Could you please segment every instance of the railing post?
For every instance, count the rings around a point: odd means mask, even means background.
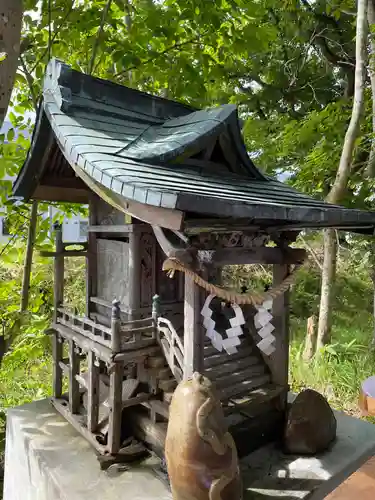
[[[159,295],[154,295],[153,299],[152,300],[152,317],[154,325],[154,334],[153,338],[155,339],[157,338],[158,328],[158,319],[160,315],[160,299]]]
[[[79,349],[75,344],[74,340],[70,339],[69,342],[69,409],[72,414],[76,414],[79,412],[80,402],[79,382],[76,379],[76,375],[79,375],[80,370],[80,366]]]
[[[60,364],[63,358],[63,339],[56,330],[54,332],[52,337],[53,361],[53,396],[56,398],[62,398],[62,379],[63,375],[62,370]]]
[[[113,305],[112,309],[111,326],[111,347],[112,351],[116,353],[120,352],[121,348],[121,332],[120,301],[115,299],[112,303]]]
[[[89,377],[88,382],[88,391],[87,414],[87,426],[90,432],[95,432],[98,425],[99,409],[99,362],[96,358],[94,353],[91,349],[88,354],[88,373]]]

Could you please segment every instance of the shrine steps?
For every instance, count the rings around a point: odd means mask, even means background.
[[[246,396],[252,391],[268,384],[271,382],[271,375],[267,366],[258,353],[256,347],[249,338],[244,337],[237,349],[237,353],[229,354],[225,351],[219,352],[209,343],[205,343],[204,350],[204,373],[215,385],[218,391],[220,399],[225,406],[231,398],[238,398]]]
[[[240,457],[244,456],[272,440],[276,440],[280,438],[283,421],[283,413],[278,410],[279,402],[283,389],[273,384],[269,384],[260,388],[255,389],[249,392],[246,398],[234,400],[224,406],[225,419],[229,430],[234,439]],[[164,459],[164,446],[167,430],[167,424],[169,416],[169,401],[152,400],[142,403],[143,408],[132,408],[129,417],[133,432],[136,438],[141,440],[160,457]]]

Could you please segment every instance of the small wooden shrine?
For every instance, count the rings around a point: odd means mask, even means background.
[[[56,60],[51,60],[46,71],[43,95],[28,157],[14,185],[14,196],[27,200],[32,199],[89,204],[88,242],[79,250],[69,249],[69,242],[62,241],[61,230],[56,229],[54,311],[52,327],[54,365],[52,402],[58,411],[89,440],[101,456],[122,457],[137,455],[147,446],[163,457],[169,405],[176,384],[197,371],[207,376],[216,386],[230,430],[241,456],[266,442],[279,439],[284,425],[288,387],[288,290],[295,268],[306,259],[305,251],[290,246],[303,228],[336,228],[374,234],[375,214],[333,206],[305,195],[259,171],[248,156],[241,134],[236,107],[231,105],[201,110],[85,75]],[[273,288],[262,295],[220,288],[222,266],[263,263],[273,265]],[[64,258],[83,254],[87,261],[87,296],[85,317],[79,316],[64,306]]]

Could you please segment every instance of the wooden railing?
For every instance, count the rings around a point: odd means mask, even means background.
[[[171,323],[168,319],[158,316],[157,321],[158,341],[162,348],[169,366],[178,383],[183,379],[184,360],[184,346],[179,336]]]
[[[84,316],[79,316],[65,307],[58,307],[56,313],[56,323],[62,325],[94,342],[118,352],[121,352],[146,347],[155,343],[156,333],[155,322],[151,316],[147,318],[125,322],[123,322],[117,317],[115,323],[112,317],[111,328],[99,322]],[[120,313],[119,306],[116,302],[118,310],[118,317]]]

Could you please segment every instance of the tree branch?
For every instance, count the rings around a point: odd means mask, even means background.
[[[75,0],[72,0],[71,6],[70,7],[60,24],[53,35],[50,41],[51,45],[53,44],[56,38],[57,37],[72,11],[73,11],[74,3]],[[49,43],[47,47],[42,54],[34,64],[30,71],[31,75],[33,73],[37,66],[49,52],[50,48]]]
[[[98,30],[97,36],[94,43],[92,55],[89,66],[88,70],[88,74],[92,74],[93,69],[96,56],[99,45],[100,38],[103,31],[104,26],[112,1],[113,0],[108,0],[103,10],[102,19],[101,18],[101,23]]]
[[[29,88],[35,111],[37,112],[38,106],[38,101],[36,93],[35,94],[34,83],[33,78],[29,71],[23,58],[21,54],[20,56],[20,60],[22,69],[25,75]]]
[[[164,55],[174,50],[190,44],[194,45],[195,44],[201,44],[201,41],[195,38],[181,42],[177,42],[158,53],[149,58],[139,62],[139,63],[125,69],[118,73],[114,75],[115,78],[123,75],[130,71],[138,68],[143,65],[147,64]],[[198,36],[204,36],[205,32],[204,34]]]

